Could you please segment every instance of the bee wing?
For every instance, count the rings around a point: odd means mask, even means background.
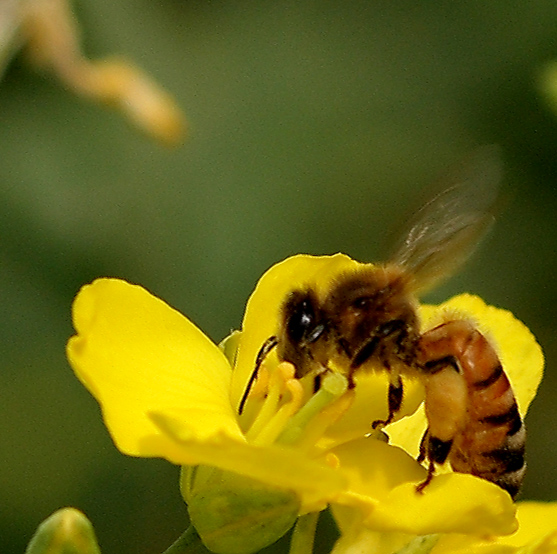
[[[423,293],[454,273],[470,256],[491,226],[494,220],[493,209],[502,172],[502,166],[499,149],[493,145],[478,150],[461,166],[448,177],[450,186],[422,207],[411,221],[408,231],[389,260],[405,268],[414,276],[416,293]]]

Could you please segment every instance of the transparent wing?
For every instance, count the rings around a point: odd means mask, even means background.
[[[454,273],[469,257],[491,226],[494,220],[493,210],[502,173],[502,166],[499,149],[495,146],[488,146],[480,149],[447,177],[447,188],[422,207],[411,221],[407,232],[391,257],[389,261],[403,266],[414,276],[416,292],[423,293]]]

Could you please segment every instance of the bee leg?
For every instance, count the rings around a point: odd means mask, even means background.
[[[254,369],[249,379],[239,404],[238,410],[238,414],[241,415],[252,387],[256,380],[261,366],[267,356],[278,344],[278,338],[275,336],[271,336],[264,342],[257,355]]]
[[[423,494],[425,488],[428,486],[432,479],[434,475],[435,470],[435,466],[431,461],[428,467],[428,474],[425,480],[416,486],[416,492],[422,494]]]
[[[321,386],[321,374],[319,374],[314,377],[313,390],[314,394],[317,393]]]
[[[374,429],[385,426],[392,422],[401,407],[403,398],[403,385],[402,380],[399,374],[395,376],[391,376],[391,379],[389,383],[388,396],[388,417],[384,420],[375,420],[372,424],[372,428]]]
[[[428,470],[428,474],[425,480],[416,487],[416,491],[419,493],[423,493],[424,489],[431,481],[434,475],[436,465],[442,465],[448,458],[453,443],[452,439],[445,441],[431,435],[428,429],[422,439],[418,461],[422,461],[427,457],[429,461]],[[420,460],[423,455],[424,457]]]
[[[317,393],[321,387],[324,375],[332,372],[328,367],[321,365],[320,369],[316,373],[313,379],[313,394]],[[354,384],[350,378],[349,381],[348,387],[353,389]]]
[[[429,428],[427,428],[420,442],[418,458],[417,459],[418,463],[421,463],[425,461],[427,454],[427,446],[429,439]]]
[[[400,375],[397,375],[394,382],[391,381],[389,384],[388,397],[388,404],[389,412],[387,420],[385,421],[385,425],[392,422],[395,416],[399,411],[401,407],[403,398],[403,384]]]
[[[429,461],[428,474],[425,480],[417,486],[417,491],[421,493],[432,480],[436,465],[442,465],[449,459],[454,439],[460,437],[466,424],[468,415],[468,384],[462,372],[461,360],[463,356],[455,345],[456,340],[462,336],[448,333],[447,324],[444,324],[423,334],[418,349],[418,362],[422,372],[422,377],[425,390],[425,412],[428,422],[428,429],[422,440],[418,461],[422,462],[427,459]]]

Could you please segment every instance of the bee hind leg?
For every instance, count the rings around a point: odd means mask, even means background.
[[[419,453],[417,459],[418,463],[423,463],[425,460],[427,456],[427,447],[429,439],[429,428],[427,428],[420,442],[419,451]]]
[[[435,464],[432,462],[430,462],[428,468],[428,473],[426,479],[420,483],[416,486],[416,492],[420,494],[424,494],[424,489],[429,485],[435,473]]]
[[[429,461],[427,478],[415,487],[418,493],[423,493],[426,486],[427,487],[433,478],[436,465],[442,465],[447,459],[451,450],[453,442],[452,440],[442,440],[431,435],[428,428],[425,433],[420,444],[418,462],[422,462],[427,458]]]

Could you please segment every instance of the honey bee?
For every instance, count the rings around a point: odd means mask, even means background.
[[[387,419],[373,422],[373,427],[383,427],[393,421],[400,409],[404,394],[402,376],[412,376],[423,380],[428,428],[422,439],[418,461],[428,461],[428,477],[417,488],[421,492],[431,480],[436,466],[448,461],[454,471],[471,474],[495,483],[514,496],[518,493],[525,470],[524,450],[525,430],[511,386],[494,348],[471,321],[453,318],[426,332],[421,332],[418,314],[418,297],[460,267],[473,251],[494,220],[491,212],[500,178],[500,165],[497,153],[491,146],[477,152],[451,180],[452,185],[425,205],[417,214],[389,262],[339,274],[327,291],[320,291],[310,288],[293,290],[284,301],[277,334],[269,339],[262,348],[256,366],[276,346],[279,360],[293,363],[297,377],[315,376],[315,388],[319,388],[320,376],[327,371],[341,371],[354,387],[353,376],[358,372],[385,370],[389,377]]]

